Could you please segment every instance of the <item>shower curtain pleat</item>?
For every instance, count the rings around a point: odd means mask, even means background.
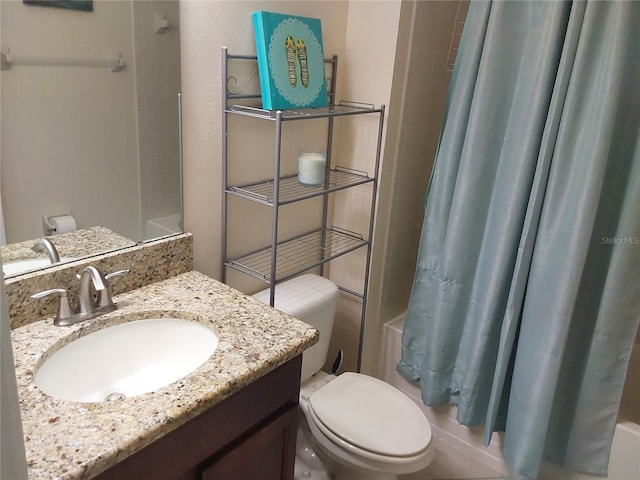
[[[533,249],[536,237],[549,174],[552,157],[554,153],[558,131],[570,78],[586,3],[580,3],[573,6],[567,26],[567,34],[563,44],[563,50],[558,67],[553,91],[549,105],[545,127],[543,132],[534,176],[524,221],[516,259],[500,337],[500,343],[485,428],[485,443],[488,444],[492,433],[495,429],[500,407],[504,399],[504,387],[508,369],[513,366],[513,348],[516,340],[530,268]],[[504,421],[499,423],[499,430],[505,430]]]
[[[419,382],[426,405],[456,404],[458,422],[467,425],[484,425],[487,443],[495,430],[505,430],[504,454],[510,467],[517,474],[537,477],[543,457],[585,473],[604,474],[628,361],[640,317],[640,214],[640,95],[637,88],[640,67],[640,2],[471,2],[453,77],[443,131],[428,192],[416,273],[403,334],[402,358],[397,368],[406,378]]]

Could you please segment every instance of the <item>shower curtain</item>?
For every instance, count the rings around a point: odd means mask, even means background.
[[[536,478],[543,458],[582,472],[605,475],[609,451],[628,363],[640,316],[640,1],[484,2],[472,1],[451,83],[445,119],[428,192],[416,273],[403,334],[402,357],[397,370],[408,379],[419,382],[424,402],[429,405],[455,404],[459,423],[484,426],[487,444],[493,431],[505,431],[504,455],[512,472]]]

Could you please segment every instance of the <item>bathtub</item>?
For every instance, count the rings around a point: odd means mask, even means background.
[[[156,218],[148,219],[146,227],[148,239],[153,239],[164,236],[182,232],[180,225],[181,215],[178,214],[177,214]]]
[[[547,480],[597,480],[605,478],[609,480],[640,480],[640,343],[637,342],[632,352],[617,424],[614,433],[608,468],[608,477],[601,477],[570,472],[552,464],[544,464],[540,478]]]
[[[401,336],[404,320],[404,314],[384,324],[384,353],[381,368],[384,380],[400,389],[410,396],[426,414],[432,426],[433,433],[464,454],[466,458],[476,459],[478,464],[468,464],[469,476],[463,478],[479,478],[474,475],[481,468],[487,467],[508,475],[508,471],[502,455],[502,434],[494,434],[491,443],[488,447],[484,446],[481,432],[456,424],[454,407],[429,408],[422,404],[419,388],[408,382],[395,371],[395,367],[400,358]],[[619,420],[615,430],[610,457],[607,477],[602,477],[572,472],[550,463],[544,463],[539,476],[539,480],[629,480],[640,480],[640,343],[636,343],[631,359],[621,406]]]

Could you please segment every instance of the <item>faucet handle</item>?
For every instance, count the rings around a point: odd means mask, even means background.
[[[130,269],[126,269],[124,270],[116,271],[106,275],[104,275],[104,279],[107,280],[120,277],[125,275],[125,274],[129,273]],[[75,276],[77,279],[81,279],[81,276],[82,272],[80,271],[81,272],[77,272]]]
[[[71,307],[67,294],[67,289],[55,288],[53,289],[45,290],[31,295],[31,298],[40,299],[50,295],[58,295],[59,297],[58,310],[54,322],[57,325],[65,325],[65,320],[74,315],[74,311]]]
[[[106,289],[98,291],[97,307],[108,307],[113,305],[110,289],[106,287]],[[123,269],[125,270],[116,271],[105,275],[105,280],[107,280],[110,286],[111,280],[119,278],[129,273],[129,269]]]
[[[105,279],[109,280],[121,277],[127,274],[131,270],[127,269],[117,271],[110,273],[105,276]]]

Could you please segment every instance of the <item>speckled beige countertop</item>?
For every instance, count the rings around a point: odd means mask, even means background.
[[[55,245],[56,249],[61,257],[79,258],[134,245],[136,242],[121,235],[103,226],[95,226],[85,229],[81,229],[57,235],[43,237],[49,239]],[[48,257],[45,253],[33,252],[32,247],[37,239],[0,246],[0,253],[4,263],[20,260]]]
[[[14,329],[12,336],[29,474],[30,480],[75,479],[89,479],[146,446],[301,353],[317,341],[318,335],[315,329],[227,286],[196,272],[190,272],[114,297],[119,310],[70,327],[53,327],[51,318]],[[206,323],[219,333],[219,345],[211,358],[201,367],[179,381],[154,392],[111,402],[93,403],[78,403],[53,399],[33,384],[33,373],[47,356],[74,339],[101,328],[135,319],[174,316]]]

